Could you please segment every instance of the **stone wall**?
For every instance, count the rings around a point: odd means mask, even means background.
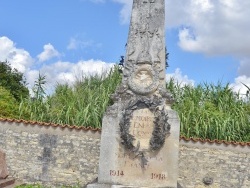
[[[56,126],[44,126],[37,124],[31,125],[31,124],[3,122],[0,121],[0,147],[6,154],[7,166],[8,164],[10,175],[22,180],[27,183],[34,183],[32,182],[42,183],[48,185],[72,185],[80,183],[82,185],[95,179],[97,175],[98,165],[100,132],[96,131],[89,131],[81,129],[71,128]]]
[[[237,146],[220,144],[220,145],[215,143],[211,144],[205,143],[206,144],[194,143],[186,143],[181,140],[181,144],[179,156],[179,181],[178,181],[183,188],[200,188],[204,187],[233,188],[250,188],[250,147],[248,146],[242,147],[238,145]],[[204,186],[204,181],[208,183],[212,180],[212,185],[208,186]]]
[[[97,177],[99,151],[100,131],[89,130],[85,129],[78,129],[74,127],[65,127],[53,125],[39,124],[31,124],[23,122],[11,122],[0,119],[0,148],[5,152],[10,175],[22,180],[27,183],[42,183],[48,185],[74,185],[79,184],[83,186],[92,181]],[[229,188],[250,188],[250,146],[230,145],[214,143],[204,143],[188,141],[181,140],[179,158],[179,183],[181,187],[186,188],[216,187]],[[213,182],[210,186],[205,186],[204,182],[208,183]]]

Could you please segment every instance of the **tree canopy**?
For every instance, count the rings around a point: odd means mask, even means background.
[[[21,98],[27,98],[29,95],[29,91],[27,87],[26,86],[26,81],[24,76],[22,72],[21,74],[17,69],[13,69],[10,65],[8,61],[4,61],[6,62],[0,62],[0,86],[1,86],[9,91],[17,101],[21,101]]]
[[[1,86],[0,87],[0,117],[5,118],[18,118],[18,107],[19,105],[15,98],[11,95],[10,91]]]

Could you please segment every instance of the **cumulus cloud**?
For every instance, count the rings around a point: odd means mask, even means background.
[[[30,65],[32,65],[33,61],[33,60],[29,53],[23,49],[19,48],[16,47],[16,44],[7,37],[6,36],[2,36],[1,38],[0,36],[0,61],[6,61],[6,60],[10,63],[12,67],[23,73],[25,72]]]
[[[216,1],[210,0],[180,0],[174,1],[166,0],[166,24],[169,29],[174,28],[179,29],[179,47],[186,51],[202,53],[202,54],[215,56],[216,55],[228,55],[238,59],[240,63],[238,69],[238,76],[231,85],[236,92],[240,91],[241,94],[245,94],[247,88],[242,83],[247,85],[250,84],[250,47],[249,49],[250,37],[249,33],[250,27],[250,20],[249,18],[250,14],[249,10],[250,6],[250,1],[240,0],[220,0]]]
[[[39,62],[43,62],[48,60],[54,57],[59,57],[60,55],[60,53],[49,43],[45,45],[44,45],[43,49],[44,49],[42,53],[40,53],[37,57]]]
[[[236,92],[238,92],[242,95],[244,96],[246,93],[248,89],[245,85],[248,85],[246,86],[250,87],[250,58],[244,58],[240,63],[240,65],[238,69],[239,76],[235,78],[234,83],[233,83],[230,85],[232,89]]]
[[[172,1],[168,0],[166,3],[166,14],[167,26],[170,28],[175,27],[179,27],[179,46],[186,51],[199,52],[209,55],[231,55],[240,57],[243,56],[248,56],[250,52],[249,44],[250,40],[249,32],[250,28],[250,21],[248,18],[250,15],[249,11],[250,5],[250,1],[240,0],[227,0],[229,1],[221,0],[216,1],[208,0],[184,0]]]
[[[194,80],[190,79],[189,79],[187,75],[183,75],[180,69],[178,68],[177,68],[174,73],[170,73],[166,74],[166,80],[167,82],[170,81],[171,78],[173,78],[175,82],[176,82],[182,87],[186,85],[189,85],[194,86],[195,82]]]
[[[248,77],[244,75],[243,75],[241,76],[240,76],[236,78],[235,77],[235,82],[231,84],[230,85],[230,86],[233,90],[234,91],[244,97],[244,95],[245,97],[248,90],[249,87],[250,89],[250,77]]]
[[[32,70],[27,73],[27,79],[29,83],[34,83],[35,79],[36,81],[38,77],[38,75],[40,71],[41,74],[46,76],[47,85],[48,91],[50,94],[52,92],[51,88],[55,88],[54,87],[57,83],[64,84],[66,83],[71,85],[72,84],[78,79],[91,75],[100,75],[110,70],[110,69],[115,64],[111,63],[107,63],[100,60],[95,60],[91,59],[89,60],[83,61],[83,60],[76,62],[68,62],[58,61],[54,63],[49,64],[45,64],[40,68],[39,72],[38,72],[37,70]]]
[[[100,60],[96,60],[90,59],[92,60],[83,61],[79,61],[75,63],[69,62],[65,62],[59,61],[55,63],[47,65],[45,65],[41,68],[41,72],[47,73],[47,77],[51,82],[54,81],[61,83],[67,83],[65,82],[73,83],[77,77],[87,75],[100,74],[110,69],[113,65],[112,63],[107,63]]]
[[[186,51],[199,52],[209,55],[223,55],[228,54],[238,56],[249,56],[250,52],[249,44],[250,42],[250,35],[248,34],[250,29],[250,21],[249,17],[250,1],[242,0],[217,0],[219,1],[207,0],[166,0],[166,25],[168,29],[175,28],[179,28],[179,46]],[[115,2],[122,4],[123,6],[120,13],[121,15],[122,23],[129,23],[129,19],[132,6],[132,0],[112,0]]]
[[[227,55],[236,58],[241,62],[238,69],[239,77],[234,80],[236,85],[240,79],[246,78],[243,80],[247,82],[250,77],[250,37],[249,33],[250,29],[250,21],[249,17],[250,1],[244,0],[216,0],[218,1],[210,0],[166,0],[166,25],[167,29],[177,29],[179,39],[178,44],[181,49],[190,52],[200,53],[211,56],[220,56]],[[129,19],[132,5],[132,0],[112,0],[122,4],[123,6],[120,12],[122,23],[129,23]]]
[[[50,63],[46,63],[42,64],[39,70],[35,69],[32,69],[32,67],[35,63],[35,62],[28,52],[23,49],[17,48],[13,41],[6,37],[0,37],[0,61],[8,60],[13,68],[17,68],[17,70],[23,73],[27,81],[29,89],[31,92],[35,81],[37,80],[39,73],[46,76],[47,86],[47,90],[50,94],[52,92],[51,88],[54,88],[55,84],[59,83],[64,84],[62,83],[67,83],[72,84],[77,78],[81,78],[81,76],[86,76],[98,74],[99,75],[110,70],[111,67],[113,67],[114,63],[107,63],[100,60],[96,60],[92,59],[84,61],[83,60],[76,62],[68,62],[58,61]],[[56,57],[60,55],[54,48],[51,44],[46,44],[48,45],[44,45],[44,51],[38,55],[38,61],[42,62],[48,60],[53,57]]]

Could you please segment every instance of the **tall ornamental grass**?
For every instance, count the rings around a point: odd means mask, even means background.
[[[181,123],[181,135],[190,138],[190,137],[208,139],[215,140],[213,139],[232,141],[250,141],[250,104],[242,99],[239,94],[233,92],[227,83],[224,87],[220,82],[216,85],[207,83],[201,84],[195,87],[188,85],[182,87],[172,79],[167,84],[167,89],[171,91],[175,99],[175,102],[172,107],[178,112]]]
[[[213,139],[232,141],[250,141],[250,105],[249,100],[244,100],[236,93],[234,93],[228,84],[224,85],[220,83],[216,85],[207,83],[201,84],[195,87],[187,85],[183,87],[172,79],[166,84],[166,88],[173,94],[175,101],[172,107],[178,112],[181,123],[181,135],[190,138],[190,137],[208,139],[215,140]],[[102,75],[96,75],[88,77],[83,76],[75,82],[73,86],[65,84],[56,86],[54,94],[50,96],[44,97],[42,82],[45,83],[43,79],[37,82],[35,92],[41,92],[36,94],[36,99],[22,100],[19,109],[19,118],[23,119],[62,124],[66,124],[80,126],[91,126],[94,128],[100,128],[103,115],[108,105],[112,103],[109,96],[114,93],[117,86],[121,81],[121,76],[116,66],[113,70]]]
[[[20,118],[37,121],[47,122],[59,124],[66,124],[80,126],[90,126],[94,128],[101,128],[101,120],[106,109],[108,105],[111,105],[110,95],[115,92],[116,87],[121,80],[121,76],[119,72],[115,66],[112,70],[107,73],[103,73],[102,75],[82,76],[75,82],[73,86],[70,86],[67,84],[62,85],[60,84],[56,86],[54,94],[45,98],[40,97],[22,101],[19,108],[20,114]],[[38,94],[37,96],[42,96]]]

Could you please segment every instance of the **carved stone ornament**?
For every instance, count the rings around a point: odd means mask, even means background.
[[[165,142],[166,137],[170,135],[170,130],[171,126],[168,122],[168,115],[164,107],[164,101],[155,95],[153,98],[142,97],[139,99],[135,101],[131,101],[130,103],[124,111],[122,115],[122,117],[119,124],[120,126],[121,142],[123,146],[124,144],[125,149],[135,154],[135,156],[140,156],[141,158],[141,165],[143,168],[146,164],[147,166],[147,161],[145,157],[145,152],[150,151],[156,151],[160,149],[161,149]],[[144,109],[144,108],[148,108],[154,115],[154,127],[151,138],[150,137],[149,145],[150,147],[146,150],[141,150],[140,147],[140,141],[138,141],[136,146],[132,143],[135,139],[133,135],[129,133],[130,125],[130,121],[135,110]]]
[[[159,83],[159,79],[158,77],[159,73],[150,66],[137,66],[133,71],[130,78],[128,82],[129,87],[134,93],[144,95],[150,94],[154,92],[158,87]]]

